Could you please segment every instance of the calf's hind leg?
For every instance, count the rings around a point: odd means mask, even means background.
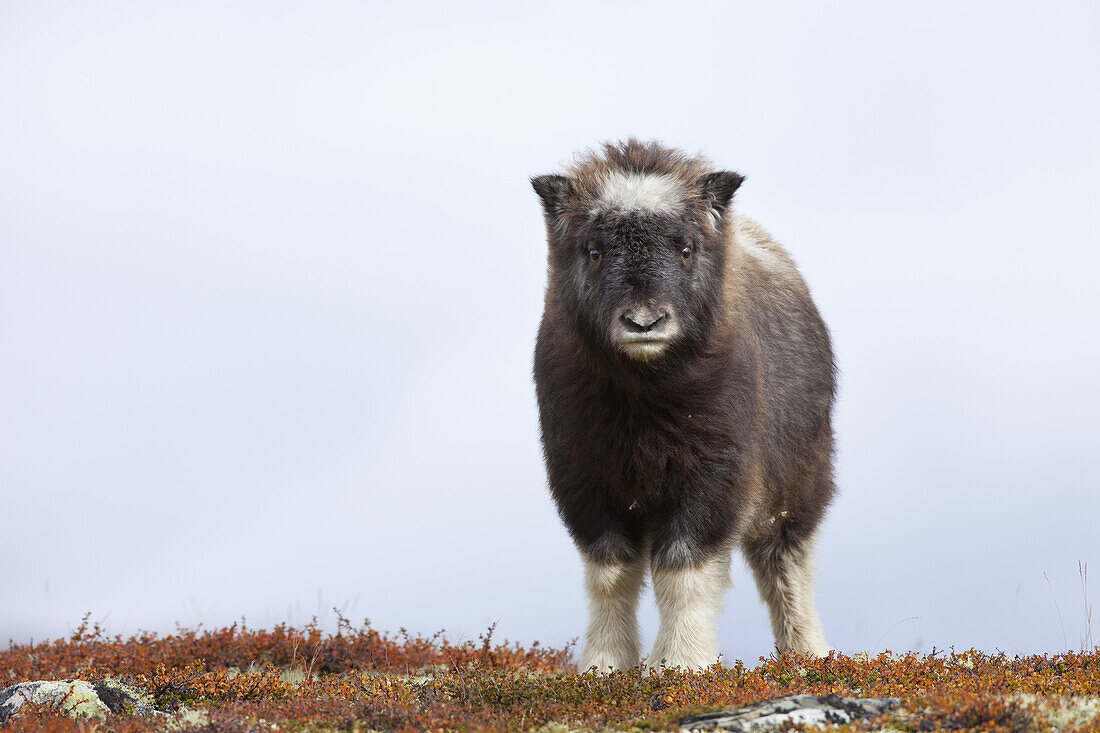
[[[754,575],[759,592],[768,607],[777,651],[824,657],[832,650],[825,639],[814,601],[814,570],[812,556],[816,531],[794,538],[781,526],[764,538],[746,542],[743,548],[745,557]]]
[[[594,666],[601,672],[635,666],[640,662],[640,641],[637,617],[637,607],[646,569],[646,559],[641,556],[630,561],[613,563],[597,562],[585,557],[585,585],[588,598],[589,618],[579,669],[584,672]]]

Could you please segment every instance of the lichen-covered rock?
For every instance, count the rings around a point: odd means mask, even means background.
[[[57,708],[74,718],[105,717],[110,710],[100,699],[91,683],[80,680],[63,680],[59,681],[38,681],[16,684],[0,691],[0,724],[5,723],[29,702],[38,705],[44,705]]]
[[[814,725],[820,727],[876,718],[898,708],[899,700],[895,698],[848,698],[837,696],[796,695],[776,698],[731,710],[689,717],[679,722],[682,729],[691,730],[763,731],[780,728],[784,724]]]
[[[130,687],[115,679],[107,678],[94,684],[95,691],[100,699],[113,714],[121,714],[152,715],[160,713],[153,708],[153,700],[149,695]]]
[[[148,696],[116,680],[107,678],[93,684],[81,680],[35,681],[16,684],[0,691],[0,725],[4,724],[28,703],[58,708],[74,718],[105,717],[106,713],[149,715],[158,714]]]

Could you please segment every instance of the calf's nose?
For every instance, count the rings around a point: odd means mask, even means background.
[[[622,319],[628,331],[637,332],[647,332],[653,330],[667,316],[667,312],[662,309],[647,305],[629,309],[623,313]]]

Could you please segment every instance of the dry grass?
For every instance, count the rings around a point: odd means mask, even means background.
[[[568,664],[569,650],[493,642],[491,629],[479,641],[453,645],[439,633],[430,637],[380,634],[366,623],[355,629],[343,619],[337,634],[325,634],[314,624],[301,629],[280,625],[271,630],[251,630],[241,624],[210,631],[182,630],[167,636],[108,637],[87,619],[70,638],[31,646],[14,645],[0,655],[0,686],[28,680],[120,678],[146,691],[161,710],[201,709],[203,730],[535,730],[549,723],[563,723],[571,728],[670,729],[685,715],[731,707],[775,696],[804,693],[899,697],[905,710],[889,722],[901,730],[1054,730],[1052,708],[1100,695],[1100,651],[1014,658],[975,652],[892,655],[888,651],[874,657],[831,656],[825,659],[771,658],[750,669],[739,663],[694,674],[673,670],[652,676],[633,669],[604,676],[578,673]],[[165,720],[112,715],[108,720],[73,721],[41,707],[14,719],[7,727],[13,731],[132,731],[165,727]],[[1100,722],[1077,722],[1082,729],[1100,730]]]

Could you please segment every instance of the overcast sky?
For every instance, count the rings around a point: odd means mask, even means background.
[[[631,134],[680,146],[748,176],[734,207],[768,227],[795,256],[833,333],[843,382],[836,414],[840,495],[821,533],[818,597],[828,639],[843,652],[970,647],[1041,653],[1082,646],[1086,603],[1098,604],[1093,639],[1100,637],[1100,327],[1100,11],[1095,3],[488,3],[238,2],[110,3],[0,2],[0,548],[0,640],[65,636],[86,611],[117,634],[202,625],[333,622],[332,607],[377,626],[475,639],[493,621],[508,639],[559,645],[583,633],[581,564],[546,492],[530,365],[545,280],[545,231],[528,176],[557,170],[576,150]],[[726,657],[753,660],[772,648],[765,610],[740,559],[719,632]],[[656,633],[656,613],[647,594],[641,615],[647,641]],[[1092,564],[1093,589],[1084,588],[1078,563]]]

